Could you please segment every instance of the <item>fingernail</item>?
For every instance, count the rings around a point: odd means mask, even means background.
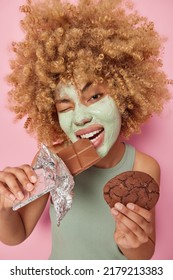
[[[128,203],[127,206],[128,209],[133,210],[134,210],[134,204],[130,203]]]
[[[9,198],[13,201],[16,199],[14,195],[12,194],[11,195],[10,193]]]
[[[37,177],[35,176],[31,176],[31,178],[30,178],[32,183],[36,183],[37,179]]]
[[[112,214],[117,216],[118,215],[118,211],[117,211],[114,209],[112,209]]]
[[[29,191],[32,191],[34,187],[31,183],[29,183],[26,185],[26,189]]]
[[[20,190],[17,194],[18,199],[21,200],[25,197],[24,196],[22,192]]]
[[[121,203],[116,203],[115,206],[118,210],[121,210],[123,206]]]

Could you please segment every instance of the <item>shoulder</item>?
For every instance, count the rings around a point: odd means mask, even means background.
[[[158,162],[152,157],[148,155],[137,150],[136,151],[135,160],[133,170],[136,171],[141,171],[146,173],[153,177],[157,183],[160,183],[160,167]]]

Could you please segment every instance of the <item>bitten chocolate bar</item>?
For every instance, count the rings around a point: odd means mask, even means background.
[[[64,162],[70,171],[72,175],[77,175],[83,171],[96,163],[100,160],[100,158],[95,149],[94,146],[89,139],[81,139],[63,149],[57,153],[58,155]]]
[[[93,165],[100,159],[92,143],[87,139],[80,139],[80,140],[58,152],[57,155],[53,153],[44,145],[42,145],[33,168],[37,174],[38,180],[33,191],[29,192],[23,190],[25,197],[22,201],[16,200],[14,201],[13,210],[17,210],[20,208],[37,199],[46,193],[50,192],[55,209],[57,217],[57,223],[58,225],[67,212],[71,208],[72,202],[72,192],[74,185],[73,175],[76,175]]]
[[[69,170],[62,159],[57,155],[53,153],[43,144],[37,156],[36,161],[33,167],[37,175],[37,183],[36,181],[34,191],[28,192],[23,188],[23,192],[25,196],[22,201],[15,199],[13,206],[13,210],[17,210],[22,207],[32,202],[48,192],[50,192],[51,197],[53,202],[56,213],[57,219],[57,224],[59,225],[62,219],[71,207],[72,203],[72,191],[74,186],[74,182],[73,177]]]

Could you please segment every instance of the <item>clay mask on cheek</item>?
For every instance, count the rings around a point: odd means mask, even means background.
[[[74,86],[73,85],[69,85],[67,86],[63,86],[60,91],[60,98],[66,98],[70,100],[74,103],[74,109],[66,111],[67,112],[58,113],[59,120],[60,124],[61,127],[64,132],[73,143],[77,141],[78,139],[75,134],[74,121],[76,120],[75,116],[79,113],[80,102],[78,94]],[[82,119],[82,116],[81,117]]]
[[[116,141],[120,133],[121,127],[121,117],[118,109],[113,99],[108,95],[107,94],[104,98],[90,106],[90,110],[92,110],[94,117],[95,121],[103,126],[104,130],[103,131],[100,135],[100,139],[101,140],[102,137],[102,142],[100,141],[100,145],[99,146],[99,141],[94,143],[95,144],[96,144],[97,151],[101,158],[107,155],[110,149]]]

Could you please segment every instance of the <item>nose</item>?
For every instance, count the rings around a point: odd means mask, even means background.
[[[81,119],[80,121],[76,121],[73,123],[77,126],[82,126],[92,121],[92,117],[88,118]]]
[[[73,123],[77,126],[82,126],[92,121],[93,118],[91,114],[88,112],[87,107],[81,104],[77,106],[76,107],[74,111]]]

